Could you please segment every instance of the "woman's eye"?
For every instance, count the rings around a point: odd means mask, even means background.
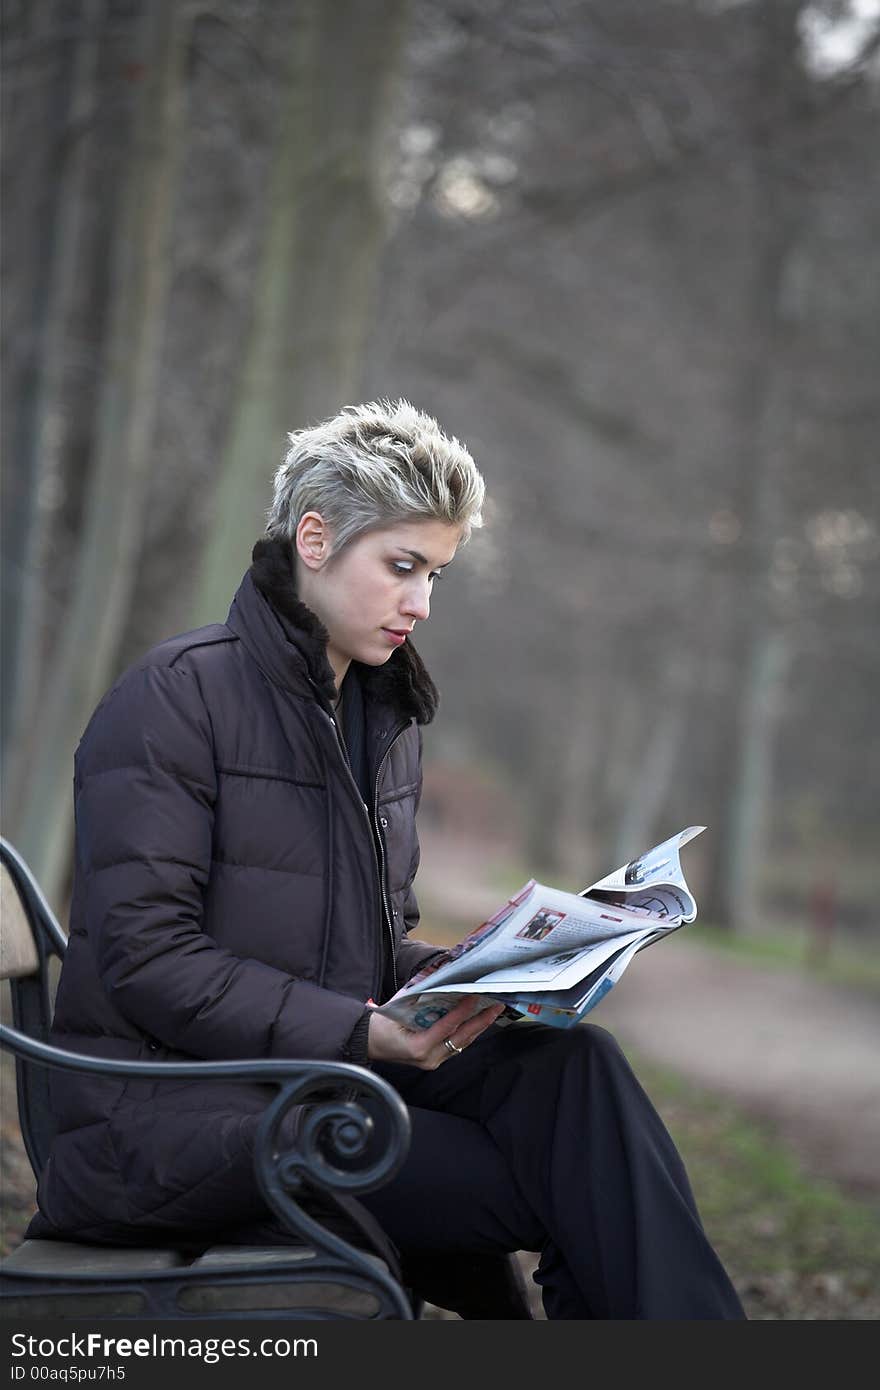
[[[414,567],[411,563],[405,562],[399,562],[391,561],[391,567],[393,572],[398,575],[408,575],[414,573]],[[430,572],[428,576],[430,582],[442,577],[442,572],[438,570]]]

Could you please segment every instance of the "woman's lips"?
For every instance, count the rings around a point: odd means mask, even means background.
[[[383,628],[382,631],[390,642],[395,646],[402,645],[406,640],[409,632],[403,631],[399,631]]]

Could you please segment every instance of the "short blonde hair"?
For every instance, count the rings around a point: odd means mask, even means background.
[[[331,529],[334,554],[361,533],[406,520],[438,519],[462,526],[462,543],[468,539],[471,529],[481,526],[485,484],[465,446],[443,433],[435,419],[402,399],[395,402],[383,400],[346,408],[318,425],[289,433],[290,447],[275,474],[273,501],[267,515],[267,534],[293,541],[299,520],[307,511],[318,511]]]

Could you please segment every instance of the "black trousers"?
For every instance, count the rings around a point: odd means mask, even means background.
[[[499,1284],[499,1261],[483,1257],[524,1250],[541,1252],[536,1276],[549,1319],[738,1319],[744,1316],[739,1300],[702,1227],[685,1169],[669,1134],[611,1034],[590,1024],[562,1030],[525,1022],[490,1029],[472,1045],[431,1072],[403,1065],[373,1064],[406,1100],[412,1123],[412,1141],[401,1171],[385,1187],[357,1198],[375,1220],[401,1254],[404,1267],[441,1277],[451,1302],[422,1288],[423,1296],[465,1316],[522,1316],[509,1311],[474,1314],[474,1307],[504,1303],[503,1291],[473,1299],[473,1283],[485,1270]],[[200,1249],[206,1244],[288,1244],[292,1237],[271,1214],[253,1179],[252,1145],[244,1142],[197,1190],[184,1192],[174,1204],[124,1227],[108,1224],[75,1231],[56,1231],[38,1213],[28,1235],[58,1235],[111,1244],[155,1243],[157,1239]],[[251,1133],[266,1101],[262,1089],[243,1087],[240,1102]],[[360,1236],[345,1215],[319,1206],[321,1218],[357,1244]],[[148,1123],[160,1135],[162,1115],[150,1110]],[[373,1143],[383,1147],[380,1111]],[[144,1156],[150,1172],[156,1164],[152,1150]],[[212,1111],[198,1109],[209,1124]]]
[[[549,1319],[740,1319],[745,1316],[736,1293],[702,1227],[685,1169],[671,1138],[612,1035],[590,1024],[559,1030],[527,1023],[493,1029],[432,1073],[398,1064],[373,1064],[406,1100],[412,1118],[412,1143],[402,1171],[385,1188],[360,1198],[406,1257],[461,1251],[541,1251],[536,1277]]]

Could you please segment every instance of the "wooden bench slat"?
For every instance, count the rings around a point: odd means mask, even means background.
[[[184,1288],[178,1296],[179,1306],[189,1312],[249,1311],[264,1308],[313,1308],[336,1312],[348,1316],[371,1317],[378,1311],[379,1301],[373,1293],[336,1282],[328,1274],[316,1274],[315,1280],[292,1283],[284,1282],[252,1285],[208,1284]],[[216,1275],[219,1271],[264,1272],[277,1268],[279,1275],[294,1262],[301,1267],[317,1257],[313,1248],[292,1245],[264,1247],[215,1246],[192,1263],[192,1271],[203,1269],[207,1275]],[[387,1274],[389,1268],[380,1257],[364,1252],[366,1260],[378,1270]]]
[[[0,867],[0,980],[18,979],[37,974],[40,968],[40,960],[37,947],[20,896],[7,866],[4,862]]]
[[[380,1302],[377,1296],[365,1288],[354,1288],[325,1279],[312,1282],[280,1283],[240,1285],[208,1283],[182,1287],[177,1296],[177,1303],[181,1310],[189,1314],[242,1313],[273,1309],[315,1309],[324,1317],[329,1313],[366,1318],[375,1317],[379,1310]]]
[[[220,1245],[212,1247],[193,1262],[192,1268],[211,1270],[242,1267],[264,1269],[268,1267],[307,1263],[316,1259],[316,1252],[313,1247],[292,1245],[277,1245],[262,1247]],[[376,1261],[384,1269],[384,1262]]]
[[[0,1262],[4,1274],[26,1273],[63,1277],[70,1274],[104,1275],[123,1278],[135,1276],[140,1273],[175,1269],[185,1265],[186,1261],[179,1251],[167,1249],[152,1249],[104,1247],[65,1241],[31,1239],[25,1242]]]

